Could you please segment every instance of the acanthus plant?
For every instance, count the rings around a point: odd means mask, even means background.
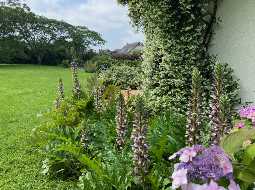
[[[72,75],[73,81],[73,97],[77,99],[80,99],[81,98],[83,93],[82,91],[80,82],[78,76],[78,66],[76,62],[77,61],[73,61],[71,64]]]
[[[188,109],[187,117],[186,136],[186,144],[188,145],[192,145],[200,143],[200,134],[202,118],[202,99],[203,95],[202,88],[202,77],[198,69],[196,67],[193,71],[192,76],[192,91]]]
[[[170,160],[175,160],[178,156],[180,162],[175,165],[175,168],[171,178],[172,178],[172,189],[191,190],[225,190],[225,187],[219,185],[219,182],[223,179],[227,179],[228,183],[224,186],[228,186],[228,190],[240,190],[239,185],[234,181],[232,164],[229,158],[220,147],[216,146],[212,146],[208,148],[200,145],[193,145],[195,146],[183,148],[179,151],[170,157]]]
[[[211,144],[214,145],[218,145],[222,136],[230,131],[232,127],[231,116],[231,106],[230,101],[227,95],[225,95],[224,90],[224,66],[220,64],[216,64],[214,72],[214,81],[211,98],[212,98],[210,108],[210,123],[212,128],[211,135]]]
[[[117,137],[116,141],[117,147],[119,150],[122,150],[125,144],[125,136],[127,132],[127,114],[125,102],[123,95],[120,92],[117,102],[117,109],[116,122],[117,128],[116,126]]]
[[[60,78],[58,83],[57,96],[56,100],[55,101],[55,107],[56,109],[60,108],[61,104],[63,101],[65,96],[64,95],[64,87],[62,79]]]
[[[105,89],[104,85],[97,85],[94,89],[93,93],[94,99],[94,105],[97,112],[99,113],[103,111],[103,97]]]
[[[142,185],[144,185],[146,176],[148,174],[149,162],[148,145],[146,141],[146,137],[148,128],[148,114],[145,110],[143,100],[139,97],[136,107],[135,117],[134,120],[133,129],[131,137],[132,143],[133,159],[134,169],[134,173],[138,180]]]

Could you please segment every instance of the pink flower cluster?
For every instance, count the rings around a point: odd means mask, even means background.
[[[255,106],[246,106],[248,107],[244,107],[239,110],[239,114],[241,118],[248,119],[250,119],[252,122],[254,127],[255,125]]]
[[[228,157],[221,148],[217,146],[213,146],[209,148],[204,147],[199,145],[194,145],[196,146],[188,147],[182,149],[173,155],[169,159],[171,160],[179,157],[180,163],[175,165],[175,169],[172,175],[172,189],[191,190],[240,190],[239,184],[238,186],[233,179],[233,168],[231,163]],[[218,185],[217,181],[224,177],[229,178],[229,184],[227,189],[223,187]],[[200,181],[202,184],[195,184],[194,181]]]

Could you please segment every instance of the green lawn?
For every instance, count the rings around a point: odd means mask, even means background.
[[[58,67],[15,65],[0,65],[0,190],[14,190],[47,189],[56,189],[60,190],[65,189],[72,189],[72,182],[64,182],[51,180],[41,174],[41,162],[44,158],[44,156],[38,152],[37,148],[33,144],[31,136],[31,130],[39,124],[38,114],[43,113],[52,106],[55,97],[57,81],[60,76],[63,79],[66,91],[71,91],[71,74],[69,70]],[[80,76],[83,86],[88,76],[88,74],[80,72]]]

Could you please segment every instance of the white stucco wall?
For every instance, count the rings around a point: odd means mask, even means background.
[[[225,62],[229,64],[235,71],[235,75],[240,79],[241,91],[241,97],[243,102],[255,102],[255,0],[224,0],[219,4],[218,14],[221,18],[222,22],[215,29],[216,33],[212,42],[211,53],[218,55],[221,62]]]

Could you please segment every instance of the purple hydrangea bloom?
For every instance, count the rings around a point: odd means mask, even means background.
[[[182,183],[178,181],[181,178],[175,179],[176,174],[172,176],[174,184],[182,185],[186,184],[186,186],[182,186],[182,189],[203,189],[210,190],[208,189],[215,190],[221,190],[225,188],[218,186],[217,181],[224,177],[230,180],[230,186],[234,190],[238,190],[238,185],[234,183],[233,178],[233,168],[231,162],[229,158],[220,147],[216,146],[211,146],[209,149],[199,145],[195,145],[195,146],[182,149],[173,156],[172,158],[180,157],[180,163],[176,164],[174,174],[178,173],[180,171],[187,171],[185,183]],[[192,183],[197,182],[199,181],[205,184],[203,185],[198,185]],[[207,184],[208,180],[211,183]]]
[[[177,158],[178,157],[180,157],[184,152],[188,153],[186,152],[193,152],[193,151],[197,154],[205,150],[206,148],[201,145],[195,145],[191,147],[187,147],[180,149],[180,150],[169,157],[169,160],[173,160]]]
[[[230,185],[228,186],[228,190],[241,190],[239,185],[234,182],[236,181],[230,180]]]
[[[191,181],[197,179],[203,180],[204,181],[208,181],[209,179],[213,179],[216,181],[225,176],[233,172],[232,165],[228,158],[220,147],[216,146],[212,146],[201,153],[192,159],[192,162],[182,162],[178,167],[178,169],[188,169],[188,177]]]

